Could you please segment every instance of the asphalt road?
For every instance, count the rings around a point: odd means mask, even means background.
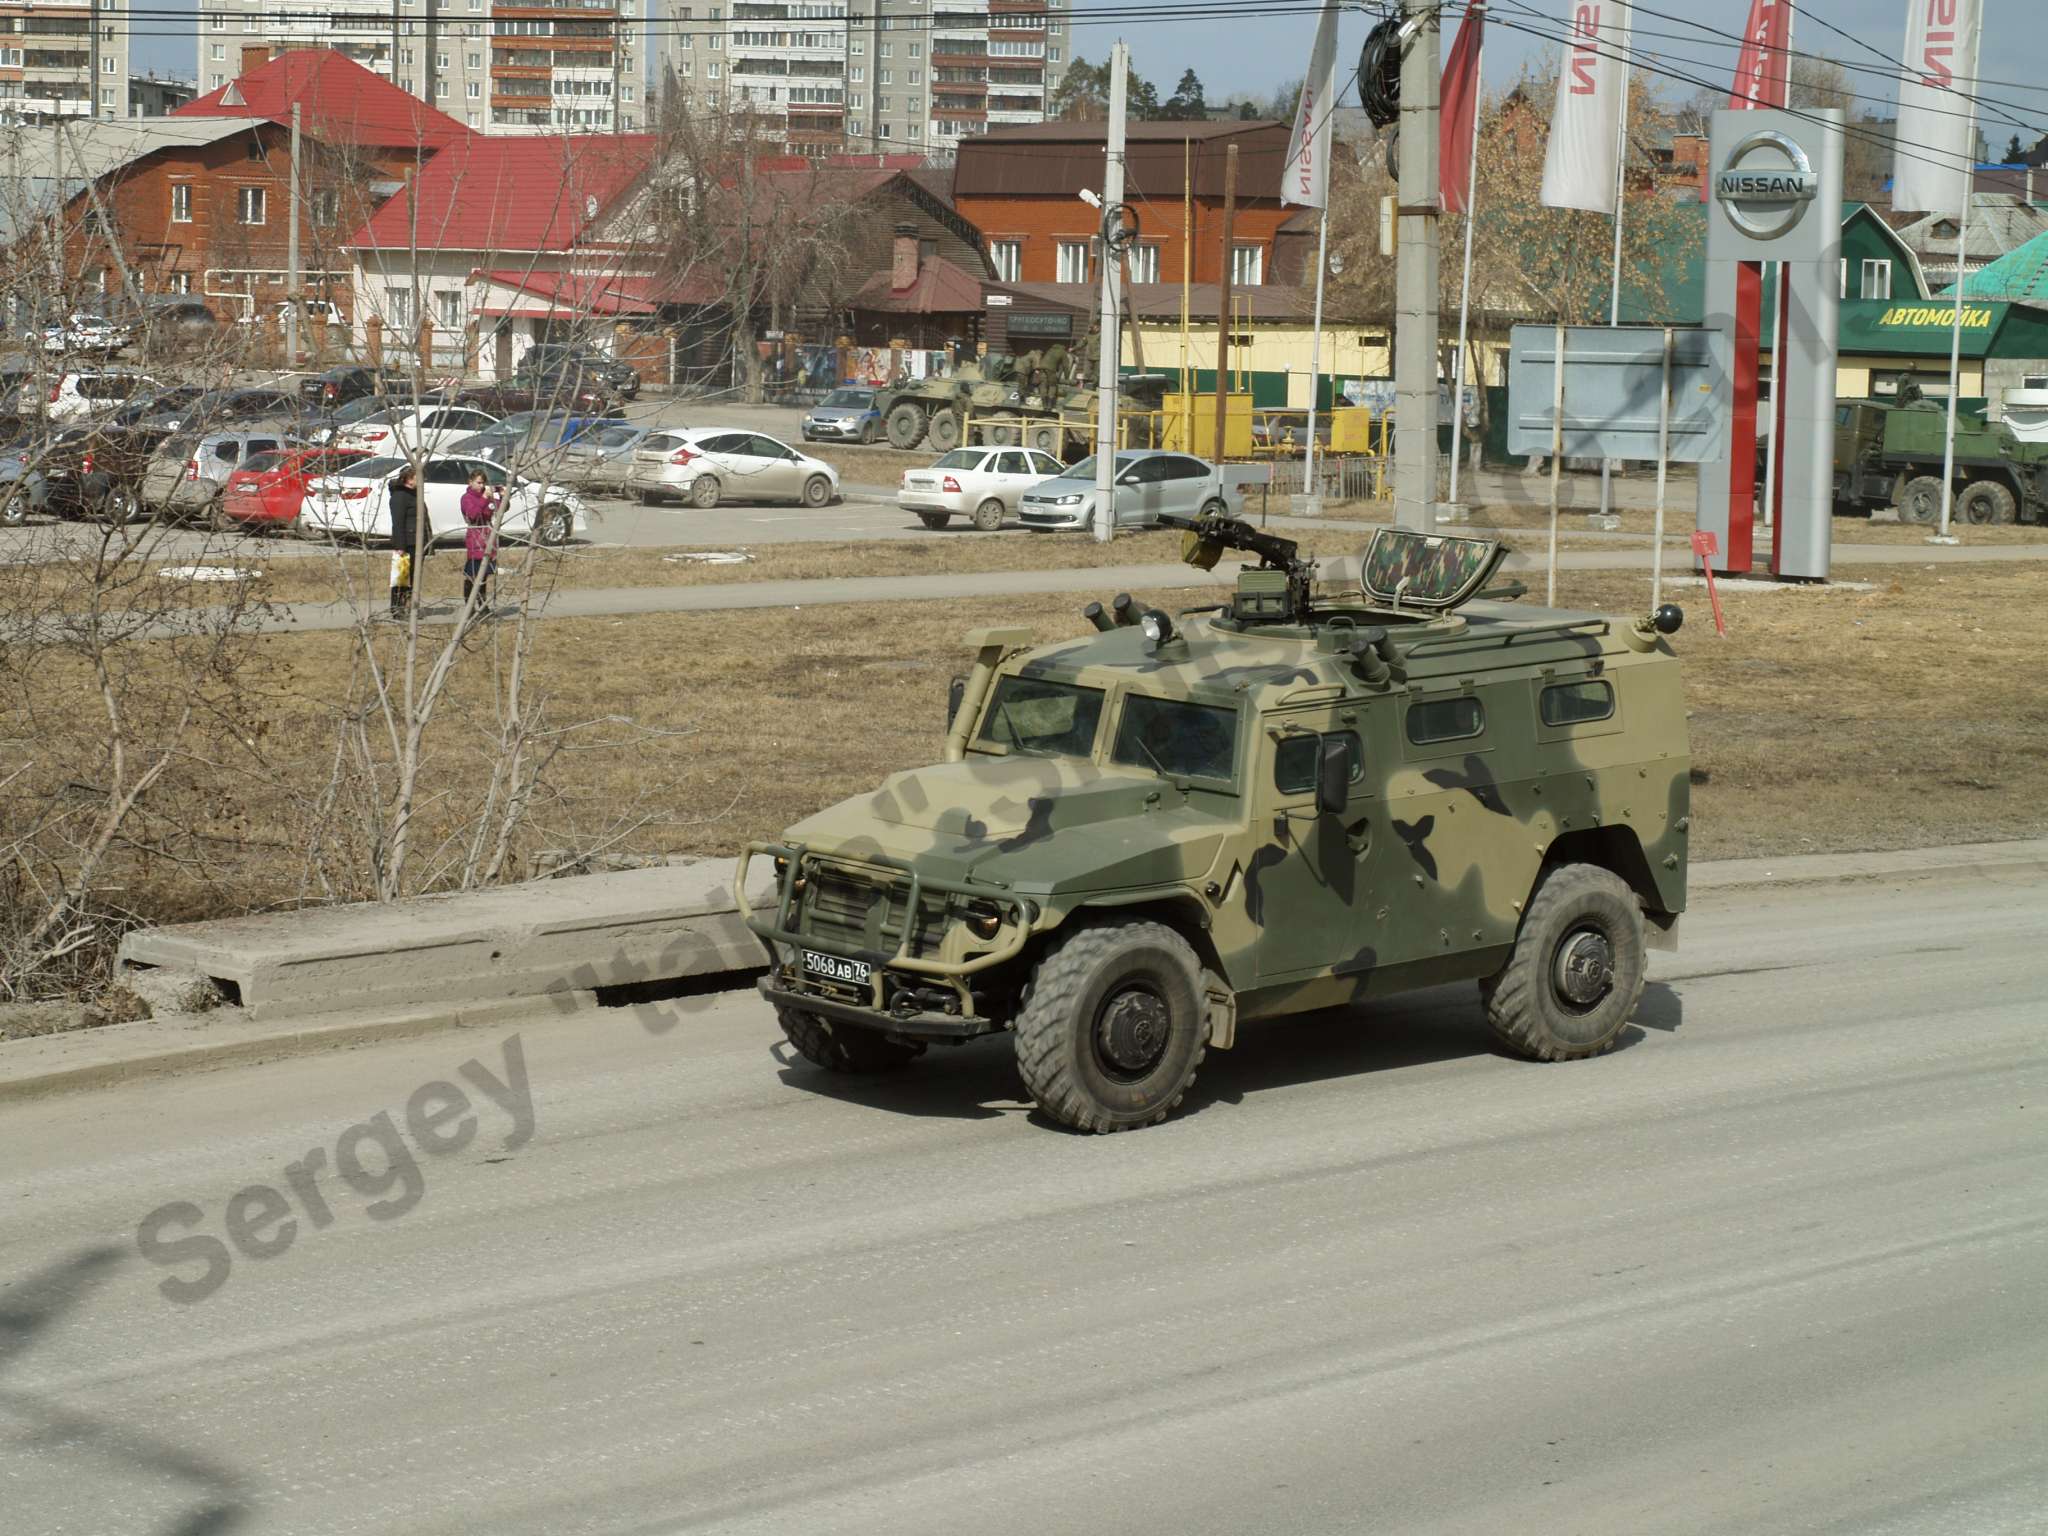
[[[1682,955],[1659,955],[1637,1026],[1605,1060],[1540,1068],[1490,1054],[1467,988],[1341,1017],[1261,1027],[1210,1061],[1179,1119],[1133,1136],[1084,1140],[1033,1121],[1000,1041],[947,1054],[892,1080],[851,1084],[787,1062],[764,1009],[734,997],[524,1026],[522,1085],[498,1031],[476,1031],[9,1107],[0,1142],[0,1526],[46,1536],[237,1529],[286,1533],[1055,1532],[2037,1533],[2048,1508],[2048,1070],[2040,1035],[2048,877],[2009,878],[1717,894],[1692,913]],[[158,1285],[205,1270],[139,1258],[136,1225],[167,1202],[196,1202],[200,1237],[220,1238],[228,1196],[272,1185],[298,1227],[282,1254],[233,1262],[213,1295],[179,1306]],[[462,1084],[478,1126],[473,1141],[385,1181],[375,1122],[436,1080]],[[283,1169],[318,1150],[313,1187],[323,1226]],[[258,1242],[284,1233],[259,1194],[242,1212]],[[178,1526],[206,1507],[242,1518]]]

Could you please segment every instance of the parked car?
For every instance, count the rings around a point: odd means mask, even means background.
[[[238,424],[263,421],[295,421],[302,404],[291,390],[272,387],[240,387],[208,390],[186,398],[180,391],[160,410],[155,410],[142,418],[146,424],[170,431],[186,432],[216,428],[225,429]]]
[[[866,388],[842,387],[832,391],[803,418],[801,430],[804,441],[854,441],[865,444],[873,442],[881,429],[881,412],[875,407],[876,390]]]
[[[555,477],[592,492],[623,493],[626,480],[632,468],[634,450],[649,436],[652,429],[628,424],[609,423],[585,433],[564,448]]]
[[[459,505],[471,473],[481,470],[489,484],[507,489],[499,524],[501,534],[561,546],[588,528],[589,514],[585,503],[572,489],[519,476],[488,460],[443,456],[425,464],[419,486],[419,505],[429,543],[462,538],[465,527]],[[408,460],[390,455],[361,459],[308,481],[298,525],[302,533],[359,536],[369,540],[388,539],[390,532],[389,488]]]
[[[31,512],[41,510],[37,488],[31,483],[38,468],[43,446],[37,438],[24,432],[10,434],[8,441],[0,447],[0,527],[17,527],[25,523]]]
[[[275,451],[248,455],[230,474],[219,498],[219,520],[248,529],[288,529],[297,523],[310,481],[337,472],[367,456],[356,450],[306,446],[288,446]]]
[[[188,295],[156,295],[146,297],[144,309],[137,327],[137,343],[154,353],[172,353],[194,349],[216,339],[220,333],[220,320],[203,301]]]
[[[377,454],[423,452],[438,453],[457,440],[475,434],[494,424],[495,417],[464,406],[430,405],[395,405],[336,431],[331,439],[337,446],[358,447]]]
[[[665,499],[685,499],[702,510],[717,506],[721,500],[787,500],[814,507],[826,505],[838,496],[838,473],[828,465],[763,434],[715,427],[653,431],[634,451],[627,486],[649,505]]]
[[[556,478],[564,449],[594,428],[627,425],[618,419],[532,412],[507,417],[478,433],[449,443],[446,452],[484,458],[532,474]]]
[[[522,356],[514,378],[532,375],[549,375],[572,368],[581,370],[602,388],[624,400],[636,399],[641,387],[640,375],[630,365],[587,344],[571,343],[536,343]]]
[[[408,383],[395,374],[359,365],[346,365],[330,368],[324,372],[301,380],[299,386],[302,397],[322,409],[332,409],[366,396],[388,395],[394,398],[409,391]]]
[[[289,444],[278,430],[229,430],[174,434],[159,444],[148,464],[139,492],[145,510],[196,518],[209,515],[235,469],[253,455],[278,453]]]
[[[319,413],[309,418],[305,436],[312,443],[327,443],[343,430],[380,412],[392,408],[400,402],[383,395],[360,396],[332,409],[316,408]]]
[[[466,406],[500,418],[532,410],[536,402],[531,391],[521,387],[498,384],[477,384],[464,386],[447,396],[443,403]]]
[[[537,408],[603,414],[614,411],[620,397],[600,373],[575,360],[528,366],[524,361],[512,380],[514,385],[530,394]]]
[[[113,425],[136,425],[158,415],[179,416],[184,408],[213,391],[197,386],[175,386],[138,392],[112,412],[108,419]]]
[[[1005,516],[1015,514],[1025,490],[1065,472],[1058,459],[1049,453],[1016,447],[1002,448],[955,448],[926,469],[904,472],[898,498],[899,507],[915,513],[928,528],[943,529],[954,515],[971,517],[974,527],[985,532],[999,529]]]
[[[90,425],[65,428],[53,439],[30,477],[35,484],[33,504],[60,517],[88,517],[123,523],[135,520],[141,513],[140,489],[151,455],[167,434],[157,428]]]
[[[48,355],[96,355],[108,358],[131,343],[134,338],[132,330],[103,316],[82,311],[74,313],[65,320],[47,325],[31,339]]]
[[[63,371],[49,386],[43,414],[52,422],[73,422],[89,418],[109,418],[126,402],[139,393],[154,388],[154,381],[141,374],[125,370],[86,369]]]
[[[1115,454],[1114,519],[1116,527],[1153,527],[1162,513],[1190,517],[1214,513],[1241,514],[1242,493],[1225,484],[1215,466],[1191,456],[1162,450],[1135,450]],[[1050,530],[1093,527],[1096,461],[1092,455],[1028,491],[1020,499],[1020,522],[1029,529]]]

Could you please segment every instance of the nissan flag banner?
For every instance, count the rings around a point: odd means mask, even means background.
[[[1546,206],[1578,209],[1612,215],[1616,210],[1618,137],[1626,105],[1631,22],[1630,6],[1622,0],[1580,0],[1560,75],[1545,161],[1540,200]]]
[[[1335,63],[1337,8],[1326,4],[1321,13],[1309,67],[1302,86],[1280,194],[1283,204],[1294,204],[1322,209],[1328,205],[1329,161],[1336,92]]]
[[[1730,110],[1781,109],[1788,105],[1788,36],[1793,0],[1754,0],[1728,105]]]
[[[1981,26],[1981,0],[1908,0],[1904,69],[1900,85],[1892,202],[1894,210],[1961,215],[1967,168],[1974,164],[1975,136],[1974,101],[1956,86],[1958,79],[1976,76]]]

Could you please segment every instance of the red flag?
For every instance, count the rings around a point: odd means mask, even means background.
[[[1471,171],[1474,131],[1480,85],[1480,64],[1485,16],[1484,0],[1475,0],[1466,11],[1443,71],[1440,96],[1440,204],[1444,212],[1466,212]]]
[[[1732,111],[1759,108],[1784,108],[1788,102],[1788,39],[1793,0],[1754,0],[1728,106]]]

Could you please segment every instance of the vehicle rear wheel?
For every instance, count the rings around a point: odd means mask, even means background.
[[[0,503],[0,527],[12,528],[21,526],[26,522],[29,510],[28,499],[18,485],[9,487]]]
[[[918,516],[920,520],[927,529],[938,530],[945,528],[950,520],[949,514],[941,512],[918,512]]]
[[[559,504],[551,504],[543,508],[535,524],[535,537],[538,543],[551,547],[563,547],[570,541],[574,527],[574,518],[571,509]]]
[[[960,435],[960,419],[950,410],[934,413],[926,430],[930,446],[936,451],[943,454],[958,446]]]
[[[1069,934],[1038,963],[1026,1004],[1015,1023],[1015,1049],[1021,1077],[1043,1112],[1066,1126],[1101,1134],[1157,1123],[1180,1103],[1205,1055],[1209,1032],[1197,956],[1183,936],[1157,921],[1124,921],[1084,927]]]
[[[1000,499],[991,497],[985,500],[976,508],[973,517],[973,525],[977,530],[987,532],[998,531],[1001,527],[1005,511],[1004,505]]]
[[[1199,513],[1202,518],[1219,517],[1229,517],[1229,511],[1227,503],[1222,498],[1211,498],[1202,504]]]
[[[1565,864],[1550,871],[1530,901],[1508,963],[1480,986],[1492,1032],[1504,1049],[1530,1060],[1555,1061],[1591,1057],[1609,1049],[1638,1002],[1645,979],[1644,915],[1633,891],[1617,874],[1593,864]]]
[[[1967,487],[1956,501],[1956,515],[1963,522],[1977,527],[2014,522],[2016,515],[2016,501],[2009,489],[1998,481],[1979,481]]]
[[[1901,493],[1898,510],[1901,521],[1924,525],[1937,523],[1942,499],[1942,482],[1937,476],[1918,476],[1909,480]]]
[[[924,438],[926,430],[925,414],[921,408],[912,402],[905,401],[897,403],[889,412],[885,421],[885,431],[891,445],[902,450],[913,449]]]
[[[1029,446],[1035,450],[1045,453],[1055,455],[1059,452],[1061,432],[1058,426],[1050,424],[1043,424],[1031,427],[1027,435]]]
[[[778,1005],[777,1018],[788,1040],[807,1060],[828,1070],[848,1074],[870,1074],[899,1068],[923,1053],[924,1045],[894,1041],[879,1032],[853,1025],[836,1023],[808,1011]]]
[[[1002,447],[1015,446],[1021,439],[1021,430],[1015,418],[1005,415],[991,418],[985,425],[983,431],[984,441],[991,446]]]
[[[638,492],[639,501],[646,506],[654,506],[658,504],[659,498],[658,493],[650,489],[643,489]]]
[[[859,442],[863,445],[873,445],[876,435],[876,424],[872,419],[863,423],[859,437]]]
[[[694,481],[691,488],[690,497],[691,504],[697,509],[706,510],[714,508],[718,505],[721,489],[718,479],[714,475],[702,474]]]
[[[117,486],[108,489],[101,497],[96,510],[100,520],[109,525],[125,526],[141,519],[144,515],[140,500],[133,491]]]
[[[829,477],[821,474],[809,477],[805,482],[802,494],[803,505],[814,508],[826,506],[832,500],[832,488]]]

